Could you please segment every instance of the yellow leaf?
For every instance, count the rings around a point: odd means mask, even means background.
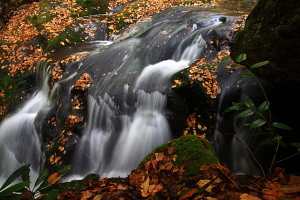
[[[160,32],[163,34],[168,34],[167,31],[163,30],[165,31]]]
[[[209,183],[211,180],[201,180],[196,184],[200,187],[202,187]],[[217,187],[212,184],[209,185],[209,186],[205,188],[206,191],[210,193],[211,193],[213,187]]]
[[[261,198],[251,195],[250,195],[246,193],[245,193],[241,195],[240,196],[240,200],[261,200]]]
[[[48,183],[52,185],[53,184],[54,184],[59,180],[61,179],[62,175],[63,174],[58,173],[54,173],[50,175],[48,179]]]
[[[81,200],[86,200],[92,196],[94,194],[88,190],[85,191],[81,192],[82,195]]]
[[[149,175],[146,180],[141,184],[141,188],[142,196],[145,197],[149,196],[148,190],[149,186],[149,184],[150,180]]]
[[[103,195],[97,195],[92,199],[95,200],[101,200],[103,197]]]

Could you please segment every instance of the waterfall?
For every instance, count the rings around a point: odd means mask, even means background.
[[[71,175],[82,177],[90,173],[96,173],[106,177],[123,177],[129,174],[132,169],[136,168],[141,160],[157,146],[167,142],[173,138],[173,134],[171,130],[167,113],[171,111],[167,109],[168,96],[171,92],[171,77],[177,72],[189,67],[189,62],[202,57],[213,30],[221,26],[224,19],[215,14],[202,13],[198,11],[181,12],[180,7],[174,15],[167,14],[160,19],[155,20],[143,28],[141,33],[130,37],[97,50],[79,61],[68,65],[63,79],[58,82],[52,90],[51,98],[47,99],[49,91],[47,72],[45,68],[42,74],[38,71],[42,81],[40,88],[21,108],[2,122],[0,129],[0,154],[1,162],[0,167],[1,177],[5,178],[22,164],[30,163],[33,172],[38,173],[43,166],[42,161],[43,154],[40,137],[45,142],[44,130],[41,124],[49,116],[59,118],[56,126],[66,126],[64,119],[59,115],[68,116],[72,112],[72,103],[75,92],[74,86],[83,73],[91,74],[92,83],[86,92],[85,125],[81,127],[80,132],[75,136],[80,142],[72,144],[72,158],[68,158],[72,166]],[[56,127],[54,131],[49,134],[52,140],[57,139],[64,127]]]
[[[132,169],[136,168],[141,160],[154,148],[172,139],[172,135],[166,115],[167,95],[171,86],[170,79],[173,74],[188,67],[188,63],[192,60],[198,57],[205,48],[206,42],[203,37],[211,30],[221,25],[221,21],[217,21],[202,29],[196,28],[189,30],[188,37],[180,42],[170,59],[159,61],[154,64],[150,64],[144,67],[131,86],[127,84],[127,79],[124,80],[120,79],[118,85],[105,85],[98,89],[98,97],[89,96],[88,125],[84,131],[84,135],[79,144],[75,153],[72,165],[74,166],[72,171],[73,177],[84,175],[89,172],[97,173],[105,177],[124,177],[128,175]],[[117,74],[124,72],[124,68],[130,63],[130,70],[133,63],[138,66],[134,53],[131,53],[130,61],[123,58],[122,63],[110,74]],[[125,102],[120,106],[116,105],[111,97],[108,93],[119,87],[123,87],[123,94],[121,102]],[[138,44],[142,41],[132,38],[128,40],[131,45]],[[174,34],[178,34],[179,30],[175,30]],[[132,101],[128,104],[128,97]],[[106,78],[111,80],[112,76]]]
[[[21,166],[25,164],[31,164],[31,177],[36,177],[36,175],[39,171],[41,166],[42,158],[41,142],[38,134],[35,129],[34,122],[37,115],[40,110],[44,108],[47,104],[47,98],[49,90],[48,81],[48,70],[45,62],[40,62],[37,64],[36,81],[38,89],[32,96],[28,101],[21,105],[20,109],[8,117],[1,123],[0,128],[0,156],[1,160],[0,165],[0,177],[3,179],[7,178],[10,174]]]
[[[219,72],[219,83],[221,87],[221,92],[218,101],[219,102],[214,137],[214,146],[220,160],[224,161],[233,172],[237,174],[260,175],[262,172],[257,162],[258,161],[261,165],[268,164],[270,158],[264,154],[261,153],[262,147],[258,148],[257,143],[259,137],[263,137],[257,133],[259,133],[258,129],[250,129],[250,127],[244,124],[250,124],[258,118],[258,114],[254,114],[248,117],[236,119],[236,115],[241,111],[232,111],[228,113],[223,113],[226,108],[232,105],[232,102],[243,103],[247,100],[250,99],[256,102],[262,102],[263,93],[257,84],[253,84],[256,80],[253,78],[244,78],[239,75],[242,73],[246,73],[246,70],[237,70],[230,74],[228,74],[223,68],[223,72]],[[266,82],[258,78],[263,85],[267,84]],[[256,110],[255,105],[251,109]]]

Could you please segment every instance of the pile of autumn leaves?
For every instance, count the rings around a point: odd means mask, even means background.
[[[210,165],[204,165],[199,168],[199,174],[188,177],[184,175],[189,162],[188,159],[182,166],[175,166],[172,161],[173,157],[174,147],[169,147],[166,152],[153,153],[150,160],[146,162],[140,167],[132,171],[130,175],[126,178],[105,178],[93,180],[88,180],[86,184],[79,192],[75,192],[76,188],[72,190],[65,190],[55,197],[60,200],[71,199],[77,199],[84,200],[91,199],[95,200],[114,199],[121,200],[144,199],[150,200],[155,199],[159,199],[163,200],[174,199],[180,200],[189,199],[200,200],[198,199],[215,200],[225,199],[236,200],[268,200],[287,199],[300,200],[300,177],[285,173],[284,169],[276,168],[274,172],[268,176],[264,177],[257,177],[241,175],[233,175],[231,171],[225,166],[219,163]],[[49,177],[49,182],[55,183],[59,179],[55,174]]]

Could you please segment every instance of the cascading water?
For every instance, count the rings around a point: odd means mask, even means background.
[[[90,172],[98,173],[102,176],[107,177],[115,177],[119,176],[123,177],[129,174],[148,153],[155,147],[172,139],[172,136],[166,114],[167,97],[166,96],[170,87],[170,79],[173,74],[188,67],[188,63],[196,58],[204,49],[206,42],[203,38],[208,32],[222,24],[219,20],[202,29],[191,29],[187,39],[183,40],[171,56],[172,59],[164,60],[145,66],[137,77],[132,86],[127,85],[127,80],[118,79],[123,90],[123,95],[121,98],[124,105],[120,106],[116,105],[108,93],[116,87],[106,86],[98,91],[99,95],[96,99],[89,95],[89,118],[88,125],[78,146],[72,163],[73,167],[72,173],[80,176]],[[121,73],[128,64],[127,60],[123,59],[122,64],[111,74],[116,74]],[[138,58],[131,55],[130,60],[129,64],[136,63]],[[129,39],[132,40],[131,44],[140,43],[140,40],[134,39]],[[129,105],[126,103],[129,95],[132,100]],[[128,90],[134,91],[130,95]],[[139,70],[139,68],[131,69],[132,70]],[[176,29],[176,34],[180,31]],[[110,88],[108,91],[106,87]],[[111,77],[107,79],[111,80]]]
[[[74,87],[84,72],[91,74],[91,85],[86,96],[86,108],[84,128],[70,129],[70,133],[78,131],[78,135],[74,136],[74,143],[66,146],[73,149],[73,153],[69,154],[69,162],[72,166],[71,175],[83,177],[89,173],[98,173],[102,176],[125,176],[136,167],[143,157],[155,147],[172,139],[173,135],[171,130],[167,113],[167,97],[170,93],[170,79],[173,74],[188,67],[191,60],[203,57],[208,43],[207,38],[212,38],[211,31],[219,27],[226,20],[215,13],[202,13],[197,10],[184,12],[180,8],[169,11],[174,13],[167,13],[160,18],[154,19],[152,23],[146,23],[142,32],[134,36],[100,49],[92,53],[78,62],[71,63],[67,68],[68,74],[52,89],[51,100],[47,101],[47,95],[49,90],[45,76],[42,88],[18,111],[3,122],[0,129],[1,171],[4,178],[14,170],[24,163],[30,163],[36,173],[41,167],[41,156],[45,153],[41,151],[41,141],[45,142],[49,137],[51,141],[59,141],[59,137],[68,125],[65,120],[68,116],[75,116],[82,110],[77,110],[73,114],[72,105],[76,92],[80,91]],[[40,124],[57,117],[55,130],[51,132]],[[17,141],[17,148],[13,149],[13,141]],[[21,138],[27,136],[28,142]],[[36,117],[38,113],[43,117]],[[15,120],[19,120],[16,127]],[[14,162],[8,166],[9,161]],[[39,139],[39,133],[43,139]],[[26,154],[19,156],[21,152]],[[80,139],[79,143],[75,142]]]
[[[0,129],[0,156],[1,160],[0,165],[0,177],[4,179],[8,177],[10,174],[21,166],[25,164],[31,164],[31,176],[36,178],[36,175],[39,171],[41,167],[41,160],[42,155],[41,144],[40,139],[38,134],[35,130],[34,122],[37,115],[40,110],[44,108],[47,104],[47,98],[49,90],[48,81],[48,70],[45,62],[41,62],[37,64],[37,73],[36,77],[38,89],[32,96],[31,99],[24,103],[19,110],[10,116],[5,119],[1,124]]]
[[[258,175],[262,174],[261,164],[266,169],[269,164],[270,157],[266,156],[269,151],[265,151],[266,155],[261,153],[262,148],[257,148],[257,141],[261,140],[264,136],[257,135],[258,131],[257,129],[251,129],[245,124],[250,124],[258,118],[259,118],[258,114],[254,114],[245,118],[236,119],[236,115],[240,113],[240,111],[233,111],[224,114],[224,110],[228,107],[232,105],[232,102],[243,104],[245,101],[250,99],[256,102],[262,102],[263,93],[257,84],[253,84],[256,80],[253,78],[242,78],[241,73],[246,73],[246,70],[240,70],[240,69],[231,74],[223,70],[226,75],[219,73],[219,83],[221,87],[221,91],[218,101],[219,101],[217,119],[214,136],[215,149],[221,160],[225,161],[230,169],[236,174],[245,174]],[[257,77],[258,80],[267,88],[267,83]],[[255,105],[251,109],[256,110]]]

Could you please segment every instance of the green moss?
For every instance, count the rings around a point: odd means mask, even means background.
[[[171,79],[172,79],[173,84],[174,82],[174,80],[180,80],[182,81],[180,85],[175,83],[176,85],[175,89],[176,88],[188,86],[190,85],[191,79],[189,77],[189,68],[185,68],[187,69],[184,69],[174,74]]]
[[[41,25],[44,23],[51,21],[51,20],[53,17],[54,16],[47,13],[43,13],[39,15],[33,15],[32,17],[28,16],[26,18],[32,25],[38,29],[43,29],[45,28]]]
[[[93,6],[97,6],[97,0],[76,0],[76,4],[77,3],[81,5],[85,8]]]
[[[188,159],[190,162],[186,169],[185,176],[191,176],[199,174],[200,166],[213,164],[218,162],[218,158],[216,157],[215,153],[211,144],[208,140],[198,137],[194,135],[187,135],[187,136],[180,138],[175,139],[170,142],[157,147],[153,151],[153,152],[147,155],[143,161],[141,162],[139,166],[142,166],[146,161],[150,160],[152,153],[166,152],[165,155],[168,155],[167,151],[169,147],[174,147],[174,152],[169,156],[177,155],[177,158],[173,165],[179,166],[183,165]]]
[[[49,40],[48,40],[46,48],[45,47],[44,52],[60,49],[68,45],[74,44],[80,42],[81,42],[80,34],[77,32],[70,30],[68,30],[61,33],[61,34],[56,37]],[[69,43],[65,41],[67,41],[68,39]]]
[[[88,182],[91,181],[96,181],[100,179],[100,175],[98,174],[90,173],[92,174],[89,174],[82,179],[83,182],[82,183],[83,186],[88,185]]]
[[[109,12],[108,5],[109,7],[109,1],[111,0],[76,0],[76,3],[80,5],[84,8],[84,10],[81,14],[80,12],[80,16],[85,16],[99,14],[104,14],[108,12]]]
[[[38,6],[39,6],[41,10],[42,10],[48,6],[49,4],[48,0],[41,0]]]

